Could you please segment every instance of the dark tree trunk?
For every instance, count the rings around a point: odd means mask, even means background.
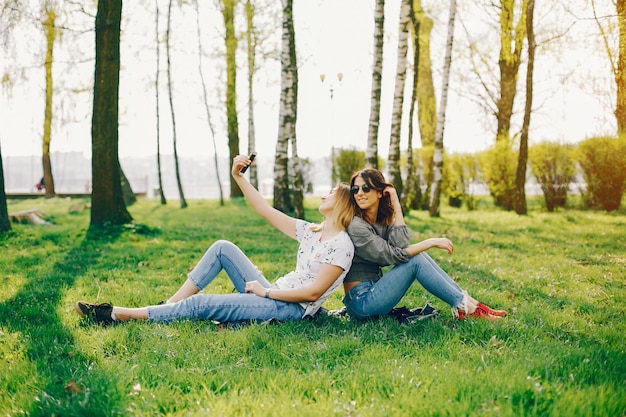
[[[108,225],[122,225],[133,220],[127,209],[123,198],[120,174],[121,170],[118,154],[118,107],[119,85],[120,55],[120,31],[122,7],[122,0],[99,0],[95,26],[96,36],[96,47],[92,125],[92,202],[90,228]]]
[[[535,44],[533,24],[534,0],[529,0],[526,12],[526,27],[528,42],[528,58],[526,80],[526,100],[524,116],[520,140],[520,146],[516,176],[516,185],[514,207],[516,213],[522,215],[527,213],[527,208],[525,192],[526,171],[528,158],[528,144],[529,128],[532,109],[534,61],[535,53]]]
[[[0,149],[0,232],[6,232],[11,230],[11,224],[8,215],[5,186],[3,166],[1,148]]]

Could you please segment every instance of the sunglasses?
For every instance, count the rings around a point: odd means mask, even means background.
[[[350,190],[352,194],[357,194],[359,191],[360,188],[363,191],[363,193],[367,193],[371,191],[372,189],[372,187],[366,183],[367,184],[364,184],[360,187],[357,185],[352,185]]]

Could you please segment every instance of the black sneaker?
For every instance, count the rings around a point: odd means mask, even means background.
[[[112,324],[114,321],[111,316],[113,307],[110,303],[94,304],[89,303],[82,301],[76,302],[75,308],[76,312],[82,317],[86,317],[92,320],[96,323],[107,325]]]
[[[401,323],[408,324],[427,319],[438,315],[439,311],[434,308],[431,304],[427,303],[424,307],[409,309],[406,307],[401,307],[392,309],[388,315],[392,317]]]

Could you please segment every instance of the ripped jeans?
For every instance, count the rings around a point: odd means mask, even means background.
[[[377,281],[365,281],[350,289],[344,298],[343,302],[350,316],[359,320],[364,320],[373,316],[385,315],[391,311],[406,293],[412,283],[416,280],[429,292],[449,304],[453,309],[462,305],[464,300],[465,292],[436,263],[427,253],[423,252],[411,258],[408,262],[396,265]]]
[[[257,280],[266,288],[272,286],[261,272],[234,243],[223,240],[218,240],[210,247],[196,266],[188,275],[188,279],[192,281],[201,292],[222,270],[226,272],[238,293],[226,294],[196,294],[178,302],[174,303],[148,307],[148,317],[150,321],[159,322],[169,322],[174,320],[187,319],[215,320],[221,322],[235,322],[255,320],[260,322],[275,319],[281,321],[300,320],[304,315],[305,310],[300,304],[260,297],[250,293],[245,293],[245,282]]]

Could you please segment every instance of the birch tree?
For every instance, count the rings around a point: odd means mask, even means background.
[[[382,84],[383,58],[384,34],[384,10],[385,0],[376,0],[375,4],[374,19],[374,45],[371,94],[370,113],[367,148],[366,153],[366,163],[368,167],[378,168],[378,134],[380,122],[380,112]]]
[[[281,71],[281,86],[278,135],[275,154],[274,173],[274,208],[284,212],[291,212],[294,208],[291,202],[289,180],[289,143],[295,139],[295,132],[297,116],[297,66],[295,48],[295,35],[293,17],[293,0],[282,0],[282,15],[283,19],[282,26]]]
[[[256,61],[257,33],[254,21],[255,11],[255,7],[250,0],[246,0],[245,6],[245,10],[247,26],[246,36],[247,46],[248,82],[248,153],[249,155],[256,150],[256,145],[254,111],[254,76],[256,72]],[[253,164],[249,170],[250,181],[253,186],[258,189],[258,173],[257,164]]]
[[[167,76],[168,96],[172,123],[173,145],[173,151],[175,166],[175,172],[177,185],[179,193],[179,197],[181,208],[185,208],[188,206],[185,197],[181,180],[177,147],[177,135],[175,111],[174,107],[172,79],[170,37],[171,39],[171,20],[172,4],[173,0],[170,0],[168,4],[167,26],[166,33],[166,45],[167,67]]]
[[[440,216],[439,210],[443,175],[443,159],[444,147],[443,143],[445,123],[445,115],[447,103],[450,73],[452,61],[452,53],[454,34],[454,27],[456,11],[456,0],[450,0],[449,10],[448,31],[446,46],[446,52],[444,60],[443,76],[440,105],[437,120],[433,160],[433,181],[431,189],[429,211],[430,216]]]
[[[164,193],[162,175],[160,141],[160,104],[159,100],[160,96],[159,94],[160,78],[160,42],[159,19],[160,16],[158,4],[159,0],[155,0],[155,25],[156,35],[155,39],[156,51],[156,62],[155,85],[155,103],[156,107],[155,111],[156,115],[156,143],[157,147],[156,151],[157,161],[157,169],[159,189],[160,199],[160,203],[164,206],[167,202]]]
[[[411,10],[410,14],[411,22],[409,29],[413,43],[413,77],[410,107],[409,112],[407,154],[407,175],[404,193],[402,194],[401,199],[402,212],[407,212],[412,208],[415,201],[421,198],[421,190],[414,161],[413,139],[414,133],[414,118],[417,101],[417,87],[419,75],[419,53],[420,49],[419,42],[419,30],[420,24],[415,18],[415,14],[414,10],[415,2],[410,2]]]
[[[203,101],[205,109],[208,126],[211,134],[212,142],[214,153],[214,161],[216,173],[216,177],[220,198],[220,205],[224,206],[224,196],[222,188],[222,183],[220,178],[215,130],[212,122],[207,88],[203,73],[203,52],[201,31],[200,16],[198,1],[194,0],[194,6],[196,14],[196,21],[198,45],[198,70],[201,82],[203,94]]]
[[[403,108],[403,102],[406,74],[406,61],[408,46],[408,27],[410,20],[410,13],[411,11],[410,0],[402,0],[400,4],[400,11],[396,74],[392,116],[391,125],[389,155],[389,168],[391,181],[398,191],[398,195],[402,197],[403,183],[400,166],[400,147],[401,131]]]

